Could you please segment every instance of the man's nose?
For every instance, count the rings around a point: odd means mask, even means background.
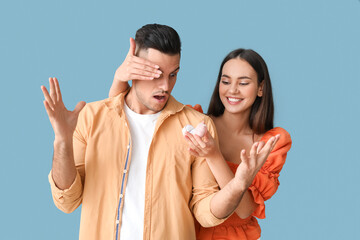
[[[168,91],[169,89],[169,78],[167,77],[161,77],[159,80],[159,87],[164,91]]]

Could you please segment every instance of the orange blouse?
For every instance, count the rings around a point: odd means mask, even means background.
[[[248,218],[242,219],[235,213],[230,216],[225,222],[217,226],[209,228],[205,228],[198,225],[196,226],[197,234],[197,239],[202,240],[215,239],[222,240],[227,239],[231,240],[238,239],[243,239],[248,240],[259,239],[261,234],[261,229],[255,217],[262,219],[265,219],[265,201],[271,198],[277,190],[280,183],[278,179],[281,170],[285,162],[287,154],[291,147],[291,138],[288,132],[282,128],[278,127],[267,131],[261,139],[261,141],[267,142],[268,139],[278,134],[282,135],[266,161],[255,177],[249,189],[254,199],[258,206]],[[232,171],[235,173],[238,166],[238,164],[227,162]]]

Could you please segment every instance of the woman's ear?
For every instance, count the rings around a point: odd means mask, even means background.
[[[263,80],[260,84],[257,95],[258,97],[262,97],[263,95],[263,90],[264,82]]]

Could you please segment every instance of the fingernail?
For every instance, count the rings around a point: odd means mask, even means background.
[[[155,77],[158,78],[160,77],[160,74],[155,74]]]
[[[158,74],[162,74],[162,71],[158,70],[157,71]]]
[[[155,65],[155,68],[161,68],[157,65]]]

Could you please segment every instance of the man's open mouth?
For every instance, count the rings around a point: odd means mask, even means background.
[[[155,94],[154,98],[160,101],[164,101],[166,98],[166,96],[156,95]]]

